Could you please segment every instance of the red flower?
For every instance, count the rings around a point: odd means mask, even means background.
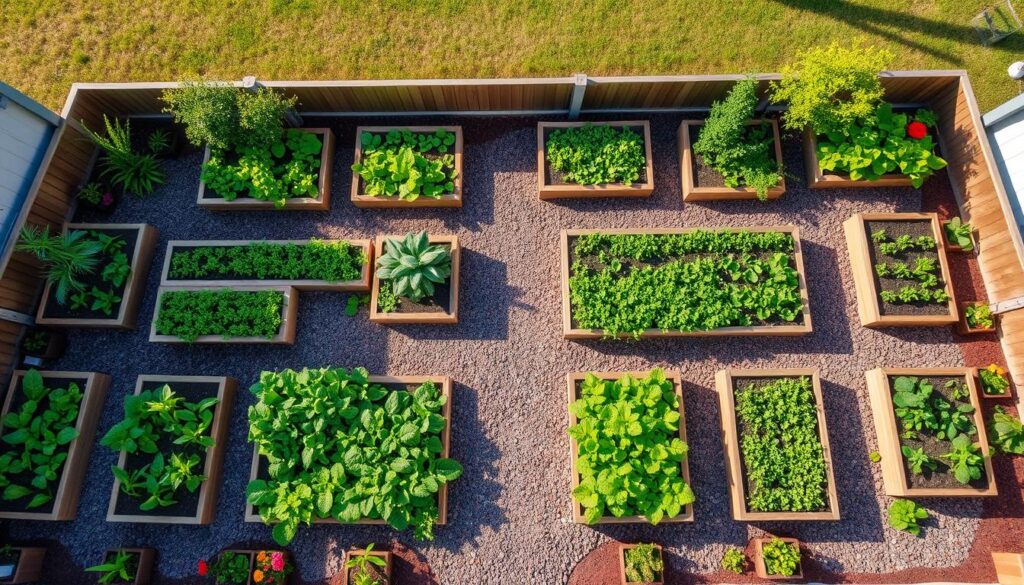
[[[208,572],[208,563],[204,560],[200,560],[198,563],[198,572],[199,576],[206,576]]]
[[[907,127],[907,135],[911,138],[917,140],[923,139],[927,134],[927,128],[924,123],[915,120],[910,122]]]

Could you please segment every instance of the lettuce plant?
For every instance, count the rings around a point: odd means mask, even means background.
[[[889,524],[892,528],[906,532],[915,536],[919,536],[921,531],[919,521],[929,518],[927,510],[910,500],[902,499],[897,499],[893,501],[888,510],[888,518]]]
[[[289,198],[314,198],[318,196],[319,173],[323,144],[320,138],[312,133],[297,129],[289,129],[284,131],[279,140],[265,145],[240,146],[233,150],[211,149],[211,157],[203,167],[201,178],[208,189],[224,199],[230,201],[242,196],[274,203],[275,207],[282,208]]]
[[[1018,418],[1007,413],[1003,407],[997,405],[994,409],[988,428],[992,447],[1000,453],[1017,455],[1024,454],[1024,426]]]
[[[361,161],[352,165],[352,169],[364,182],[363,193],[370,196],[396,197],[406,201],[414,201],[422,197],[437,199],[454,192],[454,181],[457,177],[454,155],[447,153],[456,143],[456,135],[441,128],[432,133],[417,133],[407,130],[393,129],[384,134],[365,132],[360,136],[361,150]]]
[[[627,583],[647,583],[661,580],[661,576],[664,570],[664,563],[659,550],[653,544],[643,543],[624,550],[624,564]]]
[[[613,183],[633,184],[639,182],[646,168],[646,159],[643,137],[625,126],[619,129],[606,125],[587,125],[579,127],[571,127],[552,131],[546,141],[546,157],[552,168],[563,173],[567,181],[584,185],[593,185]]]
[[[801,554],[797,545],[778,538],[773,538],[762,545],[762,554],[767,574],[788,577],[799,573],[801,562]]]

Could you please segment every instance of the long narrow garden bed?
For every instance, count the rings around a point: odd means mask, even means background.
[[[293,344],[295,339],[298,304],[298,291],[291,286],[248,286],[227,288],[161,287],[157,295],[157,305],[149,336],[149,342],[172,343],[223,344]]]

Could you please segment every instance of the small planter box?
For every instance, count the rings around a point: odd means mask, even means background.
[[[123,551],[131,554],[137,558],[137,567],[134,579],[128,582],[115,581],[114,584],[128,583],[131,585],[150,585],[156,550],[152,548],[123,548],[121,549],[108,549],[103,558],[103,563],[110,562],[118,552]]]
[[[112,489],[106,518],[108,522],[202,525],[211,523],[214,519],[223,468],[222,464],[230,416],[237,384],[233,378],[209,376],[187,376],[139,375],[134,394],[168,385],[178,394],[193,402],[215,395],[218,399],[208,434],[216,443],[206,450],[202,463],[202,473],[206,478],[196,492],[178,492],[178,503],[168,508],[157,508],[147,512],[139,511],[136,502],[121,492],[121,482],[115,478]],[[124,469],[129,462],[127,452],[121,451],[116,465]],[[142,459],[149,461],[149,455],[143,454]]]
[[[697,160],[692,148],[705,122],[701,120],[683,120],[680,125],[677,134],[681,168],[683,201],[757,200],[757,190],[748,187],[704,186],[698,185]],[[771,126],[774,137],[774,154],[779,167],[783,165],[781,141],[778,123],[775,119],[749,121],[747,125],[755,125],[764,122]],[[766,196],[767,200],[777,200],[786,190],[784,177],[777,187],[770,189]]]
[[[221,279],[217,278],[203,279],[174,279],[170,278],[171,261],[174,254],[196,248],[211,247],[220,247],[229,248],[257,243],[278,244],[308,244],[310,240],[172,240],[168,242],[161,275],[161,287],[172,286],[230,288],[249,286],[278,287],[291,286],[301,291],[364,292],[369,291],[373,262],[373,247],[369,240],[354,239],[352,240],[324,240],[325,243],[344,241],[355,247],[362,249],[367,259],[362,269],[361,275],[358,279],[346,281],[332,281],[308,279],[293,280],[257,279]]]
[[[330,194],[334,147],[334,135],[330,128],[302,128],[307,132],[318,135],[322,139],[321,164],[318,173],[318,197],[314,198],[305,197],[289,198],[282,208],[275,207],[273,201],[265,201],[241,196],[233,200],[226,200],[212,192],[207,192],[204,182],[200,181],[197,202],[199,207],[211,210],[229,210],[233,211],[250,210],[288,210],[325,211],[330,209]],[[211,152],[208,145],[204,153],[203,166],[210,160]]]
[[[1024,555],[1017,553],[1013,553],[991,552],[999,585],[1024,585]]]
[[[232,553],[248,557],[249,563],[248,578],[245,585],[258,585],[254,583],[252,575],[257,565],[257,555],[261,552],[271,553],[276,552],[281,552],[285,555],[286,563],[288,563],[288,551],[262,550],[238,549],[230,549],[222,552],[221,555],[228,553]]]
[[[640,338],[683,337],[757,336],[793,336],[809,334],[813,331],[798,227],[790,225],[773,227],[726,228],[730,231],[766,232],[773,231],[791,234],[794,241],[793,261],[799,276],[800,295],[803,301],[802,322],[798,324],[723,327],[708,331],[689,331],[649,329],[640,334]],[[562,319],[563,335],[564,339],[604,339],[609,336],[601,329],[584,329],[577,326],[573,316],[569,283],[572,259],[570,247],[573,239],[582,235],[595,233],[615,235],[620,234],[681,234],[699,230],[701,228],[638,228],[634,229],[580,229],[562,230],[560,247],[561,251],[560,269],[561,275]],[[616,338],[627,339],[634,337],[628,333],[620,333]]]
[[[946,251],[954,253],[973,253],[978,247],[977,239],[975,234],[975,230],[972,229],[970,236],[973,246],[973,248],[969,251],[966,250],[961,246],[956,243],[949,240],[947,236],[945,227],[949,220],[941,220],[941,226],[942,240]]]
[[[626,568],[625,557],[626,551],[637,547],[637,544],[619,544],[619,567],[620,581],[621,585],[664,585],[665,581],[664,570],[663,568],[658,580],[646,582],[629,581],[626,575]],[[663,560],[663,550],[661,545],[654,544],[653,546],[657,554],[658,558]]]
[[[8,577],[0,578],[0,584],[17,584],[34,583],[40,580],[42,575],[43,561],[45,557],[46,548],[42,547],[12,547],[12,551],[17,557],[12,575]]]
[[[34,367],[39,369],[47,363],[59,359],[64,353],[68,339],[64,333],[56,330],[49,330],[32,328],[25,331],[22,338],[19,343],[22,353],[22,364],[26,367]],[[42,350],[34,351],[29,351],[24,345],[26,339],[30,336],[37,333],[42,333],[46,339],[46,345]]]
[[[393,557],[392,552],[373,550],[368,553],[372,556],[383,558],[386,565],[378,570],[383,573],[384,581],[382,585],[391,585],[392,581],[393,561]],[[343,569],[341,585],[351,585],[355,582],[350,575],[354,569],[346,568],[349,560],[363,555],[366,553],[365,549],[352,549],[345,552],[342,565]]]
[[[764,545],[773,540],[771,537],[761,537],[753,539],[754,549],[753,557],[756,575],[762,579],[777,580],[783,581],[788,580],[803,580],[802,559],[796,574],[791,576],[769,575],[764,561],[763,550]],[[792,538],[780,538],[778,539],[795,546],[799,549],[801,544],[798,539]]]
[[[936,326],[956,324],[959,319],[959,315],[946,254],[941,244],[942,236],[937,214],[933,213],[859,213],[846,220],[843,225],[847,242],[849,257],[857,295],[857,306],[861,324],[866,327]],[[935,239],[936,245],[934,253],[937,257],[940,279],[950,296],[948,302],[943,305],[921,305],[926,311],[915,311],[918,305],[897,305],[893,307],[910,307],[903,312],[897,314],[894,308],[887,309],[879,295],[881,285],[874,270],[876,256],[868,224],[878,225],[891,221],[896,224],[923,223],[932,224],[927,234]]]
[[[884,493],[889,496],[904,497],[978,497],[999,495],[991,461],[991,456],[973,372],[970,368],[877,368],[866,372],[866,376],[875,428],[878,440],[878,451],[881,457]],[[909,480],[910,474],[904,464],[897,420],[894,411],[890,378],[899,376],[962,378],[969,390],[971,404],[974,408],[973,421],[977,429],[977,434],[971,441],[978,443],[984,458],[984,485],[978,486],[959,484],[953,487],[912,487]]]
[[[990,394],[985,392],[980,376],[980,372],[983,368],[972,367],[974,368],[968,368],[971,370],[977,391],[978,396],[983,400],[1000,400],[1013,398],[1014,392],[1014,384],[1008,373],[1003,376],[1011,383],[1004,394]]]
[[[124,237],[126,244],[123,250],[130,260],[131,272],[119,294],[122,298],[116,312],[109,317],[101,313],[97,316],[76,316],[67,308],[63,307],[56,302],[50,282],[45,285],[36,318],[36,324],[46,326],[109,328],[131,330],[135,328],[137,315],[156,243],[158,232],[155,228],[146,224],[97,224],[79,223],[66,225],[64,231],[83,230],[94,230]],[[103,269],[103,265],[96,265],[97,274]]]
[[[435,132],[439,129],[443,129],[455,135],[455,142],[448,154],[454,154],[456,175],[453,193],[445,194],[440,198],[421,197],[412,201],[403,200],[395,196],[371,196],[363,192],[363,182],[358,173],[352,171],[351,192],[351,201],[356,207],[363,208],[462,208],[464,179],[463,174],[463,157],[464,147],[462,126],[361,126],[356,128],[354,163],[359,164],[362,160],[362,150],[361,137],[364,132],[376,133],[386,133],[392,130],[407,130],[418,134]]]
[[[225,338],[220,335],[203,335],[190,343],[174,335],[168,335],[158,334],[156,330],[157,318],[159,314],[160,299],[163,293],[178,290],[205,290],[212,287],[169,287],[160,287],[157,296],[157,307],[150,330],[149,341],[160,343],[186,344],[271,344],[292,345],[295,339],[296,331],[298,296],[297,290],[290,286],[246,286],[230,287],[230,290],[241,291],[277,290],[284,293],[284,303],[282,309],[282,324],[279,333],[274,337],[269,339],[261,337],[235,337]]]
[[[0,519],[64,521],[76,519],[79,498],[103,403],[112,378],[106,374],[87,372],[48,371],[41,373],[46,387],[65,387],[71,382],[77,383],[82,393],[78,418],[75,425],[79,435],[66,445],[67,458],[61,470],[59,480],[55,487],[53,500],[43,506],[30,510],[26,510],[27,498],[11,501],[0,501]],[[21,386],[25,371],[17,370],[13,375],[0,414],[0,420],[9,413],[17,409],[23,401]],[[0,454],[8,449],[6,444],[0,444]],[[4,433],[2,422],[0,422],[0,433]]]
[[[995,327],[996,315],[992,313],[993,327],[981,327],[971,328],[967,321],[967,307],[975,305],[983,305],[988,303],[981,301],[962,301],[958,303],[959,313],[959,319],[957,325],[957,329],[960,334],[965,335],[987,333],[991,333],[996,331]]]
[[[650,371],[624,371],[620,372],[576,372],[567,375],[567,406],[579,399],[578,388],[589,373],[603,380],[616,380],[627,374],[635,378],[642,378],[648,375]],[[685,443],[687,442],[685,409],[682,392],[681,373],[677,370],[664,370],[665,378],[672,381],[675,393],[679,399],[679,438]],[[570,492],[578,487],[580,482],[580,475],[577,470],[578,446],[573,438],[569,437],[572,485]],[[644,516],[602,516],[595,524],[627,524],[648,522]],[[688,504],[677,516],[662,518],[661,523],[671,523],[694,522],[693,504]],[[582,505],[570,497],[573,521],[578,524],[587,524]],[[689,469],[689,455],[680,464],[682,476],[687,484],[692,486]],[[579,420],[569,411],[569,427],[576,425]]]
[[[449,458],[450,451],[452,380],[449,376],[386,376],[372,375],[367,378],[369,382],[379,384],[392,389],[409,391],[428,381],[434,381],[439,387],[446,400],[442,413],[446,423],[441,439],[443,449],[440,458]],[[258,448],[254,445],[249,482],[268,478],[264,460],[260,456]],[[438,517],[434,525],[447,525],[447,509],[448,483],[443,483],[438,492]],[[253,505],[246,502],[244,521],[258,523],[263,522]],[[384,519],[362,519],[350,524],[387,525]],[[339,524],[335,519],[314,519],[313,524]]]
[[[840,521],[837,490],[835,481],[819,374],[818,369],[808,368],[787,369],[727,369],[718,371],[715,378],[721,411],[725,461],[729,482],[732,515],[735,520],[751,522],[764,521]],[[827,478],[827,510],[813,512],[759,512],[749,510],[747,504],[747,487],[736,410],[735,392],[741,381],[808,377],[811,381],[817,409],[817,431],[822,446]]]
[[[381,311],[378,303],[381,284],[380,278],[373,277],[369,313],[369,320],[376,323],[389,324],[410,324],[414,323],[433,324],[457,324],[459,312],[458,300],[460,256],[460,247],[458,237],[454,235],[429,235],[428,240],[431,245],[445,245],[450,248],[451,258],[451,274],[447,287],[435,284],[435,298],[446,299],[439,302],[433,300],[430,304],[406,302],[409,310],[403,311],[401,302],[395,312],[386,313]],[[402,240],[402,235],[387,235],[376,237],[374,258],[378,259],[385,254],[384,240]]]
[[[894,173],[887,174],[876,180],[852,180],[846,175],[824,173],[820,168],[817,153],[817,138],[812,130],[806,130],[803,134],[803,149],[804,153],[808,187],[812,189],[845,188],[908,187],[912,186],[910,179],[902,174]]]
[[[653,193],[654,184],[653,162],[649,121],[638,121],[590,122],[538,122],[538,147],[537,154],[539,199],[544,200],[563,198],[641,197],[648,197]],[[641,176],[642,182],[632,184],[614,183],[595,185],[583,185],[575,183],[555,182],[546,159],[546,142],[549,134],[553,131],[568,128],[583,127],[589,125],[606,125],[615,128],[629,128],[642,136],[645,144],[646,170]]]

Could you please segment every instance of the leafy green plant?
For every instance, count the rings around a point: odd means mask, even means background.
[[[361,149],[360,162],[353,164],[351,168],[363,181],[362,193],[371,196],[397,197],[402,200],[414,201],[422,197],[440,199],[443,195],[454,193],[454,181],[457,177],[454,155],[447,153],[456,143],[456,135],[440,127],[434,132],[414,132],[403,129],[394,129],[384,133],[363,132],[360,137]]]
[[[912,433],[926,432],[941,440],[952,440],[961,434],[972,435],[977,431],[971,416],[975,411],[970,403],[953,404],[937,391],[929,379],[910,376],[898,376],[893,382],[893,396],[894,412],[901,422],[903,430]]]
[[[725,570],[738,574],[744,574],[747,564],[747,558],[741,549],[733,547],[729,547],[722,556],[721,567]]]
[[[799,573],[801,564],[801,554],[798,545],[790,543],[778,538],[773,538],[762,545],[762,554],[767,574],[789,577]]]
[[[110,283],[115,287],[119,287],[123,286],[131,272],[131,266],[125,253],[115,253],[111,261],[102,269],[101,278],[105,281]]]
[[[974,243],[972,235],[973,229],[971,224],[963,222],[959,216],[955,216],[951,220],[943,222],[943,227],[946,238],[950,243],[960,247],[963,251],[968,252],[974,250]]]
[[[429,238],[425,230],[415,234],[409,233],[402,239],[385,239],[384,244],[385,252],[377,260],[376,278],[390,282],[394,294],[399,297],[404,297],[416,302],[426,297],[433,297],[436,284],[444,283],[451,275],[451,254],[445,246],[429,244]]]
[[[161,97],[167,106],[164,111],[172,114],[176,122],[185,125],[187,139],[197,146],[209,145],[212,150],[227,150],[239,148],[266,148],[280,140],[282,134],[284,117],[294,106],[296,98],[285,98],[280,94],[268,88],[258,88],[252,91],[224,84],[188,82],[177,88],[165,90]]]
[[[350,317],[353,317],[357,315],[360,307],[368,305],[370,302],[370,295],[363,295],[353,294],[348,297],[346,304],[345,314]],[[394,308],[391,309],[393,312]]]
[[[664,565],[660,550],[652,544],[642,543],[629,548],[625,548],[623,552],[626,579],[627,583],[646,583],[654,581],[660,581],[664,569]]]
[[[925,470],[934,471],[938,468],[939,462],[933,459],[923,452],[923,448],[914,449],[904,445],[900,448],[903,455],[912,472],[919,475],[925,473]]]
[[[323,143],[316,135],[302,130],[288,129],[275,140],[266,145],[240,146],[231,151],[211,149],[211,156],[203,167],[201,178],[207,188],[225,200],[234,200],[240,196],[273,202],[277,208],[283,207],[289,198],[316,198],[319,194],[318,185]]]
[[[28,333],[24,336],[21,342],[21,347],[24,352],[31,354],[40,354],[46,349],[50,341],[50,332],[36,330]]]
[[[393,284],[389,281],[382,281],[378,293],[378,307],[381,312],[386,313],[390,313],[396,311],[400,302],[398,295],[394,291]]]
[[[879,253],[884,256],[907,259],[907,254],[912,252],[922,254],[912,258],[913,262],[912,266],[901,260],[891,262],[881,261],[874,264],[874,271],[877,277],[894,280],[914,281],[897,289],[883,288],[878,293],[880,300],[885,303],[894,304],[928,303],[933,304],[946,304],[950,298],[946,285],[941,279],[941,267],[936,253],[937,244],[934,238],[927,236],[914,237],[905,233],[893,238],[883,229],[871,233],[871,239],[878,247]]]
[[[299,244],[289,243],[255,242],[238,246],[199,246],[189,249],[176,249],[172,255],[169,274],[171,279],[210,279],[303,280],[321,280],[336,282],[358,279],[368,259],[363,249],[344,241],[324,241],[312,239],[307,243]]]
[[[92,303],[90,309],[94,311],[100,311],[110,317],[113,313],[113,309],[122,301],[122,297],[111,291],[105,291],[94,286],[91,290]]]
[[[759,199],[764,200],[769,190],[777,186],[782,178],[781,170],[774,154],[774,134],[769,123],[748,124],[753,118],[758,101],[756,93],[757,83],[752,77],[736,83],[725,100],[714,103],[697,140],[693,146],[693,151],[704,159],[707,165],[721,174],[727,187],[747,186],[756,190]]]
[[[967,484],[973,481],[980,479],[984,470],[984,459],[980,447],[973,443],[967,435],[958,435],[951,442],[950,451],[943,456],[948,462],[955,478],[962,484]]]
[[[975,304],[970,304],[965,307],[965,317],[967,324],[970,329],[990,329],[994,327],[994,318],[988,304],[984,302],[980,302]]]
[[[83,290],[84,285],[79,278],[93,274],[97,266],[101,249],[100,243],[88,237],[88,232],[81,230],[70,230],[64,233],[50,235],[48,226],[41,229],[34,226],[26,226],[22,228],[16,250],[33,254],[43,265],[47,281],[53,285],[55,297],[58,303],[65,304],[70,293]]]
[[[159,296],[156,320],[156,332],[161,335],[173,335],[191,343],[199,337],[209,335],[220,335],[226,339],[236,337],[259,337],[271,339],[278,334],[283,323],[282,311],[285,303],[285,296],[282,291],[274,290],[239,291],[227,289],[215,290],[196,290],[166,291]]]
[[[987,368],[977,370],[982,390],[987,395],[1004,395],[1009,391],[1010,381],[1005,375],[1005,370],[996,364],[990,364]]]
[[[1019,419],[1007,413],[1002,406],[996,405],[988,426],[989,436],[992,447],[1000,453],[1017,455],[1024,454],[1024,426]]]
[[[639,182],[646,169],[646,159],[643,136],[626,127],[618,129],[605,124],[587,124],[583,126],[554,130],[546,137],[546,158],[552,168],[564,174],[566,181],[584,185],[593,185],[613,183],[633,184]]]
[[[386,561],[380,556],[372,554],[374,544],[370,544],[358,555],[350,555],[345,564],[345,569],[349,570],[355,585],[384,585],[384,581],[376,578],[377,570],[386,566]]]
[[[250,565],[250,558],[246,555],[236,553],[229,551],[225,551],[218,555],[214,562],[209,565],[209,576],[214,577],[216,584],[237,585],[244,585],[249,581]]]
[[[100,206],[104,193],[102,186],[96,182],[89,182],[78,191],[78,198],[83,201],[95,206]]]
[[[918,521],[925,520],[929,517],[927,510],[910,500],[902,499],[895,499],[888,509],[888,520],[889,524],[892,528],[906,532],[915,536],[919,536],[921,531]]]
[[[117,118],[112,121],[104,115],[105,136],[89,129],[83,119],[81,126],[90,139],[105,152],[100,174],[129,193],[138,196],[148,195],[166,181],[166,176],[153,155],[136,153],[132,148],[130,134],[130,121],[126,121],[123,126]]]
[[[122,550],[117,550],[105,558],[104,563],[86,568],[84,571],[102,573],[98,579],[98,583],[106,585],[113,583],[130,583],[134,582],[138,568],[139,557],[138,553]]]
[[[637,379],[627,375],[614,380],[603,380],[589,373],[579,386],[578,397],[569,407],[578,422],[567,430],[577,445],[576,469],[581,479],[571,494],[583,508],[585,520],[591,525],[607,514],[617,517],[639,515],[655,526],[665,517],[674,517],[695,500],[693,492],[680,473],[680,463],[687,457],[688,447],[679,437],[679,398],[674,391],[673,384],[660,369],[654,369],[646,378]]]
[[[159,128],[152,131],[147,138],[147,147],[151,154],[159,156],[167,154],[171,151],[172,139],[170,134],[166,129]]]

